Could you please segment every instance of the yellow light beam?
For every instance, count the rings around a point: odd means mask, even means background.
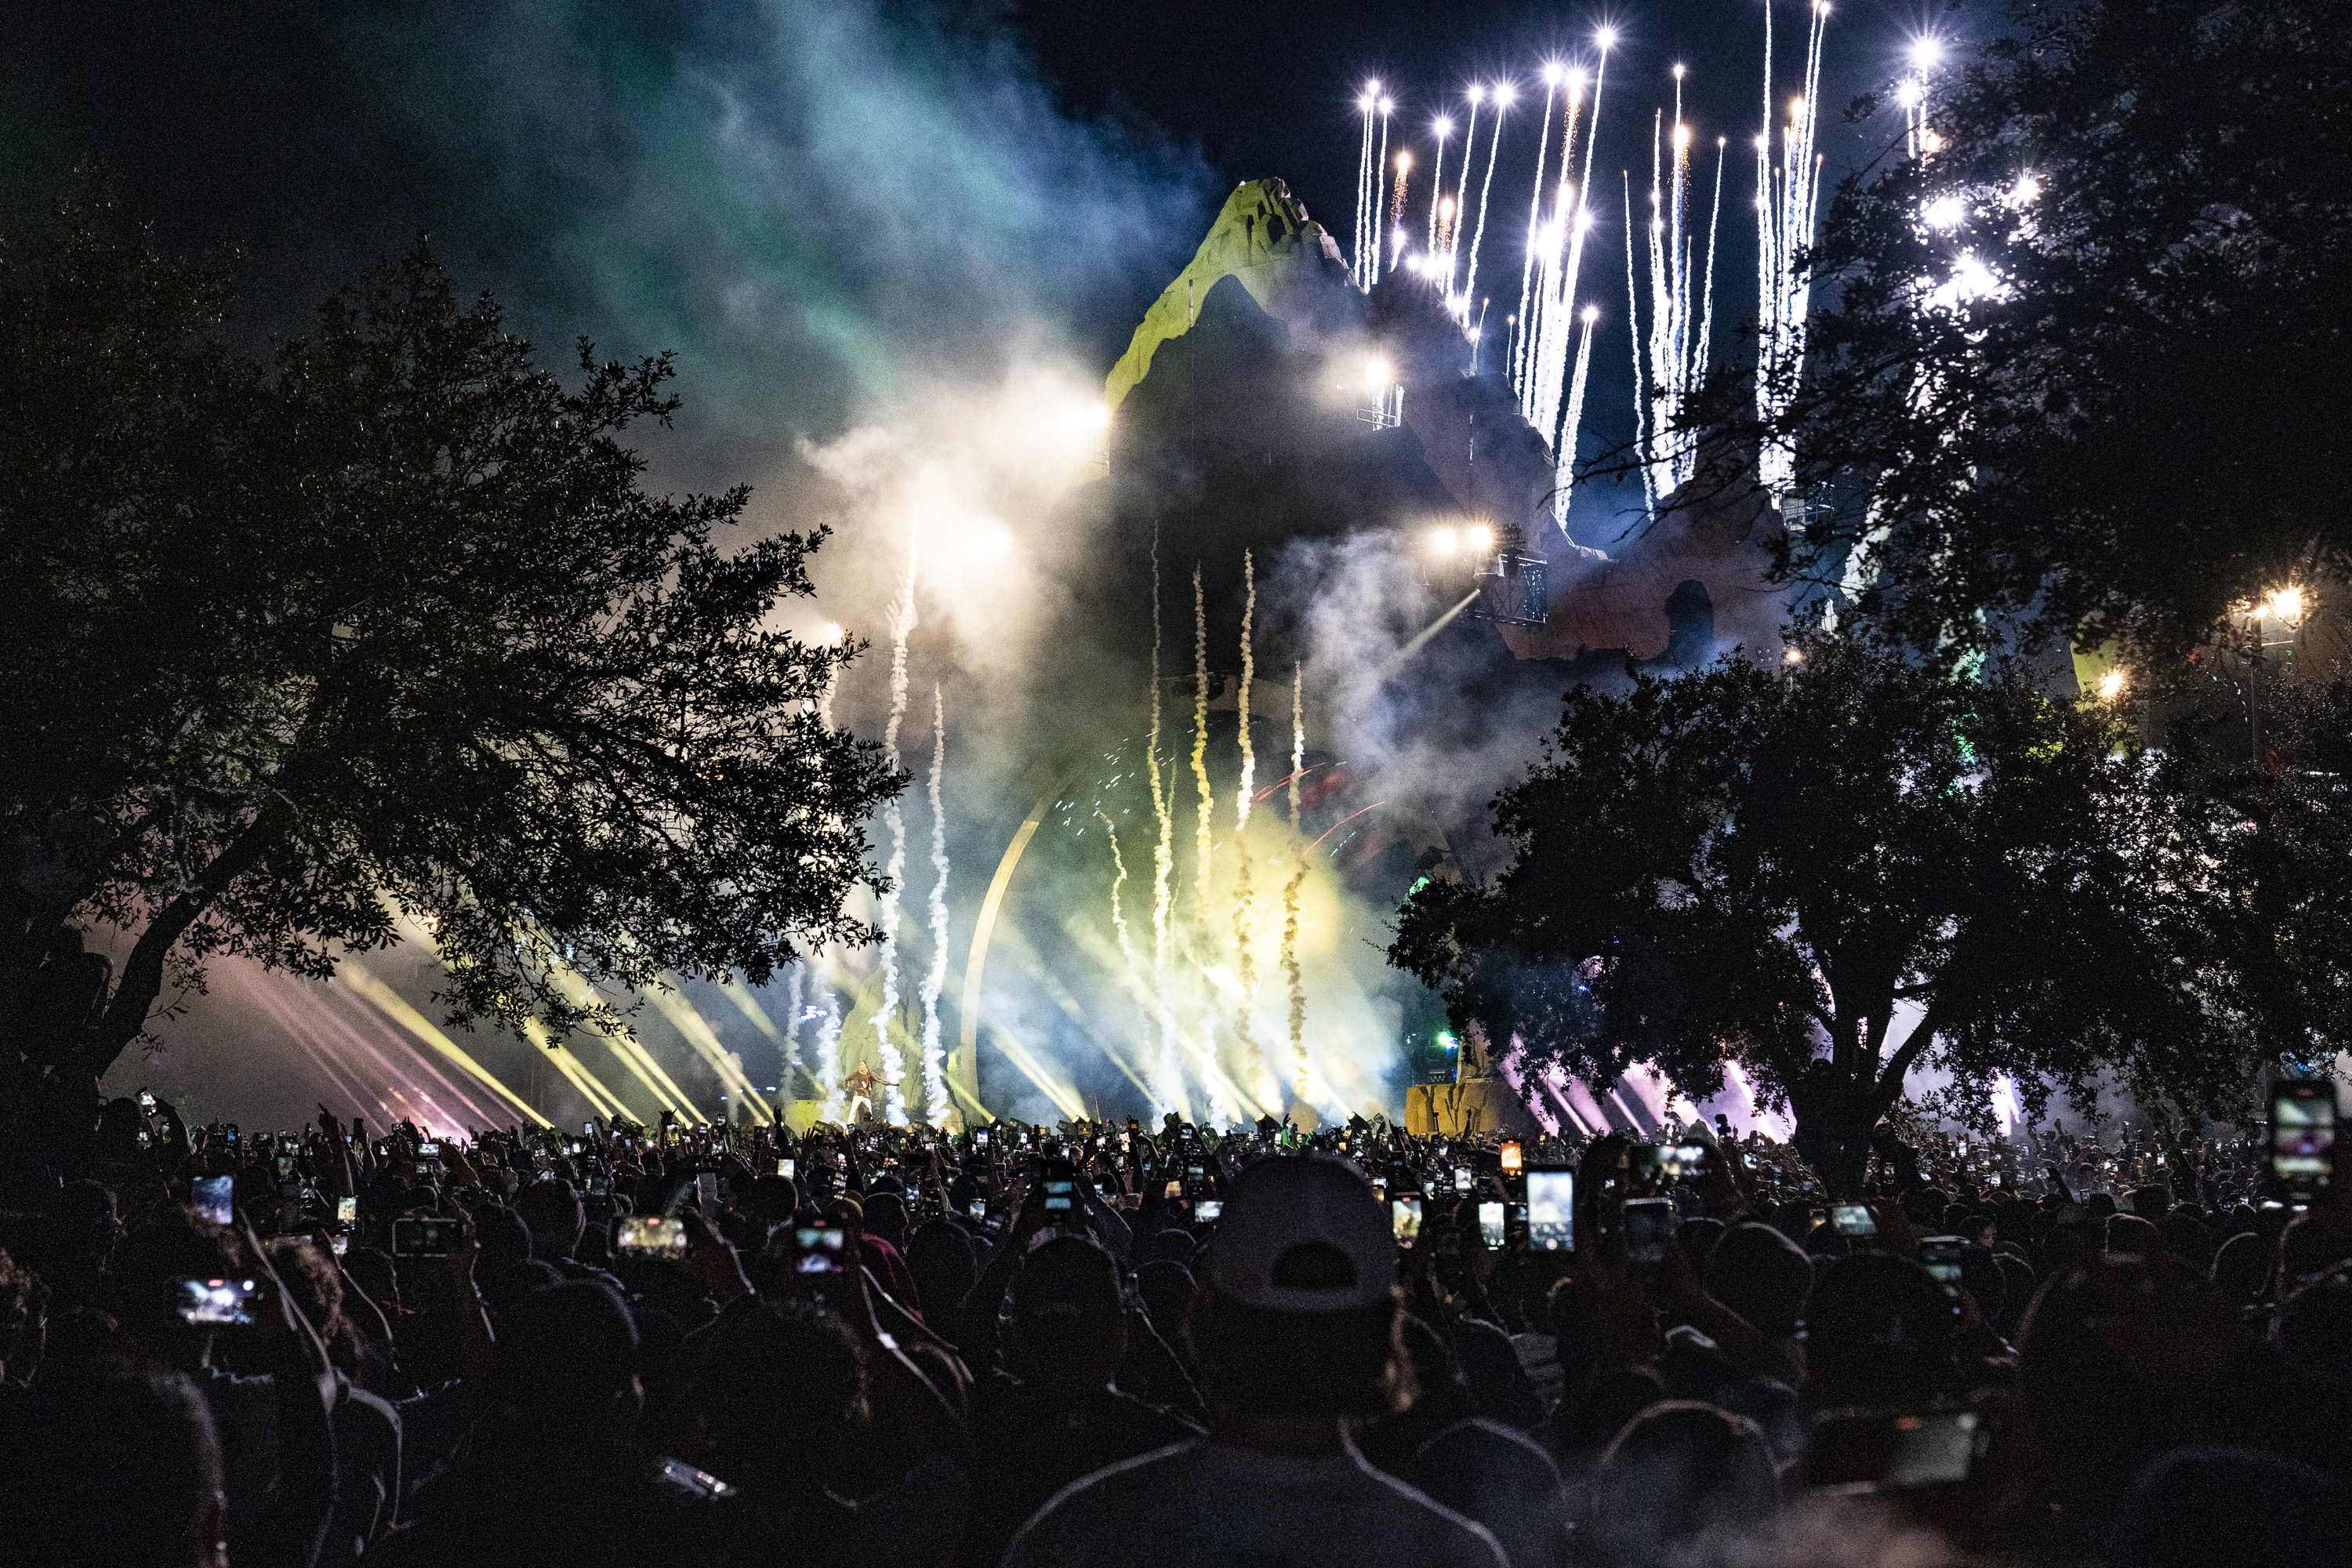
[[[977,1102],[977,1046],[982,987],[992,931],[1020,859],[1071,773],[1066,771],[1049,784],[1014,834],[997,867],[975,926],[968,958],[960,1006],[960,1055],[972,1079],[964,1096]]]
[[[761,1125],[772,1124],[773,1118],[768,1107],[725,1049],[708,1022],[684,995],[677,976],[672,973],[664,975],[667,985],[650,988],[646,994],[719,1077],[720,1081],[748,1102]]]
[[[1097,1036],[1086,1010],[1041,959],[1017,924],[1008,933],[1007,942],[1016,943],[1013,954],[1023,968],[1098,1050],[1122,1072],[1150,1101],[1151,1091],[1143,1079],[1106,1037]]]
[[[553,1125],[495,1077],[356,960],[346,956],[338,964],[339,978],[423,1043],[430,1047],[539,1126],[551,1129]]]
[[[1085,1119],[1085,1110],[1073,1089],[1053,1078],[1026,1047],[1000,1025],[992,1024],[989,1031],[991,1038],[1003,1055],[1069,1120]]]
[[[688,1121],[708,1124],[708,1120],[636,1040],[625,1033],[598,1032],[609,1049],[645,1084],[658,1104]],[[574,1006],[585,1009],[597,1005],[597,999],[583,977],[562,963],[550,964],[549,975]]]
[[[754,995],[738,980],[730,978],[721,984],[722,992],[744,1016],[769,1039],[782,1047],[786,1043],[783,1036]]]
[[[582,1094],[597,1114],[609,1121],[621,1117],[639,1121],[607,1087],[593,1074],[574,1052],[552,1040],[536,1018],[527,1018],[522,1026],[525,1038],[535,1047],[541,1050]]]

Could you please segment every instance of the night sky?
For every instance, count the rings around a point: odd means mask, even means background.
[[[1720,353],[1754,310],[1751,139],[1761,110],[1759,0],[1667,0],[1624,9],[1461,3],[1136,5],[1073,0],[865,6],[829,0],[672,0],[667,4],[297,3],[7,3],[0,12],[0,222],[20,231],[85,157],[117,170],[129,205],[182,247],[225,239],[245,250],[247,324],[276,329],[363,266],[426,237],[466,288],[495,290],[520,331],[551,346],[585,332],[616,353],[677,351],[688,410],[665,459],[693,483],[758,475],[800,437],[820,440],[890,401],[906,376],[975,371],[1041,342],[1105,368],[1234,180],[1279,174],[1344,241],[1351,222],[1359,84],[1376,74],[1399,96],[1399,134],[1460,103],[1466,83],[1511,76],[1528,90],[1543,58],[1588,57],[1596,25],[1620,28],[1604,110],[1603,170],[1633,167],[1640,204],[1652,110],[1671,102],[1670,65],[1689,62],[1688,109],[1703,153],[1731,137],[1717,289]],[[1989,13],[1926,12],[1902,0],[1853,0],[1834,16],[1824,96],[1834,110],[1890,79],[1919,32],[1962,37]],[[1538,102],[1530,93],[1504,147],[1485,268],[1514,274]],[[1602,432],[1624,421],[1627,344],[1604,330],[1591,406]],[[1893,114],[1823,130],[1832,174],[1875,154],[1893,131]],[[1585,289],[1622,333],[1622,238],[1610,232]],[[1792,91],[1801,9],[1781,4],[1780,88]],[[1604,226],[1615,230],[1612,177],[1602,183]]]

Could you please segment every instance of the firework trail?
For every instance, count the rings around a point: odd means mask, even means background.
[[[1174,1109],[1182,1100],[1182,1083],[1177,1051],[1177,1030],[1170,984],[1171,933],[1171,886],[1173,864],[1172,777],[1163,780],[1159,768],[1162,723],[1160,673],[1162,623],[1158,526],[1155,522],[1152,554],[1152,647],[1150,662],[1150,722],[1146,766],[1157,830],[1153,864],[1152,919],[1154,943],[1154,976],[1160,1037],[1155,1077],[1166,1108]]]
[[[819,1120],[838,1124],[845,1120],[847,1107],[842,1094],[842,1076],[839,1043],[843,1022],[838,994],[828,991],[826,1016],[818,1032],[815,1047],[817,1084],[822,1099]]]
[[[1566,74],[1567,91],[1560,182],[1552,220],[1546,232],[1534,307],[1537,323],[1530,370],[1522,390],[1523,406],[1539,433],[1572,463],[1580,432],[1576,419],[1562,423],[1562,395],[1568,377],[1570,340],[1574,331],[1582,254],[1593,221],[1591,195],[1608,56],[1614,44],[1614,33],[1605,28],[1596,37],[1601,58],[1594,78],[1588,120],[1584,101],[1582,68],[1571,68]],[[1576,144],[1580,124],[1586,126],[1582,176],[1576,177]],[[1565,526],[1565,491],[1556,489],[1555,521]],[[1582,405],[1572,398],[1579,419]]]
[[[1797,258],[1812,245],[1822,160],[1815,153],[1821,58],[1828,8],[1823,0],[1813,0],[1806,52],[1802,94],[1795,100],[1782,143],[1781,168],[1773,169],[1772,147],[1775,126],[1770,6],[1767,4],[1761,128],[1757,140],[1757,197],[1759,250],[1759,298],[1757,394],[1758,416],[1769,426],[1779,422],[1793,401],[1805,350],[1811,280],[1797,267]],[[1767,442],[1759,455],[1759,479],[1777,504],[1794,483],[1794,455],[1783,442]]]
[[[1504,113],[1511,100],[1511,89],[1506,86],[1496,89],[1494,131],[1490,138],[1489,162],[1482,182],[1481,195],[1464,287],[1465,310],[1468,309],[1468,301],[1475,298],[1475,277],[1481,250],[1491,184],[1499,148],[1499,141]]]
[[[950,929],[946,891],[951,868],[947,849],[943,805],[944,737],[943,695],[936,684],[934,690],[934,733],[928,794],[931,820],[931,863],[935,877],[928,898],[933,959],[921,984],[922,1059],[925,1120],[934,1127],[940,1126],[950,1107],[940,1037],[939,999],[947,976]]]
[[[886,869],[887,890],[881,895],[877,923],[881,942],[881,994],[869,1021],[875,1029],[881,1075],[885,1087],[885,1118],[891,1126],[907,1125],[907,1111],[903,1088],[904,1062],[889,1034],[899,1002],[897,939],[900,888],[905,875],[907,838],[903,810],[895,797],[885,807],[884,817],[893,843]],[[886,767],[895,773],[900,765],[899,739],[908,704],[908,639],[915,625],[916,549],[910,533],[906,573],[899,599],[890,609],[892,645],[889,710],[883,741]]]
[[[1097,806],[1095,814],[1103,825],[1109,841],[1115,873],[1110,891],[1111,919],[1130,978],[1139,991],[1141,987],[1139,962],[1121,900],[1122,890],[1129,875],[1112,820]]]
[[[1562,436],[1556,459],[1555,520],[1565,533],[1573,480],[1573,467],[1576,456],[1575,435],[1579,431],[1590,365],[1594,329],[1599,314],[1597,308],[1587,306],[1583,315],[1583,326],[1570,384]]]
[[[1257,1052],[1252,1030],[1252,1014],[1256,986],[1255,961],[1250,936],[1252,906],[1251,858],[1246,839],[1246,826],[1254,798],[1255,755],[1250,727],[1250,698],[1255,668],[1253,633],[1255,595],[1253,556],[1244,551],[1245,595],[1241,642],[1242,675],[1238,700],[1241,766],[1236,802],[1237,876],[1233,921],[1241,994],[1237,1005],[1236,1033],[1247,1060],[1255,1058]]]
[[[1307,1055],[1304,1039],[1306,1004],[1302,969],[1297,957],[1300,889],[1308,867],[1302,847],[1294,872],[1286,883],[1284,894],[1285,921],[1281,961],[1286,975],[1289,993],[1289,1041],[1294,1065],[1294,1092],[1298,1101],[1304,1103],[1307,1097]]]
[[[1450,118],[1441,117],[1433,122],[1433,132],[1438,147],[1433,169],[1433,181],[1427,237],[1425,248],[1433,255],[1437,247],[1437,226],[1443,194],[1443,162],[1445,142],[1451,132]]]
[[[1463,163],[1452,205],[1453,233],[1445,247],[1447,262],[1444,292],[1448,310],[1457,314],[1454,285],[1459,252],[1458,237],[1463,219],[1467,211],[1467,182],[1475,158],[1475,134],[1478,110],[1485,98],[1484,85],[1474,85],[1468,91],[1471,110],[1465,133],[1465,143]]]
[[[784,1073],[782,1087],[786,1101],[795,1097],[793,1077],[801,1067],[800,1041],[802,1013],[804,1004],[805,965],[797,960],[790,967],[788,997],[789,1010],[783,1044]]]
[[[1287,782],[1287,803],[1291,826],[1295,832],[1299,826],[1300,807],[1300,776],[1304,769],[1305,742],[1303,721],[1303,662],[1295,662],[1294,676],[1293,726],[1294,730],[1290,773]]]
[[[1395,172],[1392,182],[1393,197],[1389,220],[1391,232],[1391,249],[1386,260],[1391,269],[1401,259],[1405,239],[1404,221],[1407,205],[1409,175],[1412,164],[1412,154],[1408,152],[1399,152],[1394,164]]]
[[[1366,258],[1366,234],[1376,219],[1376,175],[1373,163],[1373,117],[1377,82],[1359,98],[1358,103],[1362,114],[1359,166],[1356,181],[1356,204],[1350,270],[1351,281],[1360,289],[1370,288],[1370,267]]]
[[[1654,122],[1652,208],[1649,241],[1651,317],[1645,353],[1638,314],[1631,328],[1634,357],[1637,432],[1647,426],[1649,438],[1640,450],[1647,511],[1654,518],[1658,505],[1696,474],[1696,446],[1683,429],[1683,413],[1704,382],[1708,357],[1712,314],[1711,284],[1725,160],[1721,139],[1703,275],[1697,268],[1688,211],[1690,129],[1680,118],[1684,67],[1675,67],[1676,110],[1669,154],[1663,110]],[[1627,213],[1630,247],[1633,212]]]
[[[1535,174],[1523,266],[1522,289],[1517,309],[1520,339],[1512,354],[1510,368],[1513,377],[1524,388],[1526,378],[1525,358],[1534,340],[1533,324],[1528,312],[1533,288],[1535,258],[1538,247],[1542,193],[1547,166],[1549,141],[1553,107],[1560,77],[1556,67],[1547,67],[1542,76],[1546,84],[1544,109],[1538,140],[1538,164]]]
[[[1208,680],[1206,648],[1205,599],[1201,565],[1197,561],[1192,578],[1195,600],[1195,642],[1194,731],[1191,762],[1196,787],[1196,844],[1197,864],[1194,911],[1204,963],[1211,932],[1209,911],[1213,888],[1213,793],[1206,764]],[[1217,1063],[1217,1004],[1213,991],[1202,991],[1202,1039],[1203,1079],[1209,1092],[1213,1117],[1226,1125],[1237,1119],[1237,1109],[1229,1103],[1222,1085],[1223,1078],[1213,1070]]]
[[[1380,156],[1371,172],[1372,198],[1371,228],[1368,235],[1370,267],[1370,281],[1377,282],[1381,273],[1384,249],[1383,236],[1380,233],[1381,218],[1379,196],[1381,176],[1387,166],[1390,124],[1394,102],[1384,96],[1380,102],[1381,121]]]

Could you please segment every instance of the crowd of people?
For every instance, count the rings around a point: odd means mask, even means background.
[[[145,1095],[109,1104],[79,1150],[9,1194],[0,1223],[0,1562],[62,1564],[820,1564],[880,1568],[1409,1563],[1605,1568],[1814,1563],[2321,1564],[2343,1561],[2352,1419],[2352,1199],[2342,1184],[2290,1202],[2240,1145],[2181,1135],[1884,1138],[1859,1192],[1828,1193],[1782,1143],[1695,1124],[1654,1141],[1412,1137],[1381,1121],[1211,1131],[1184,1123],[930,1129],[584,1125],[580,1132],[367,1127],[322,1109],[315,1126],[265,1134],[188,1125]]]

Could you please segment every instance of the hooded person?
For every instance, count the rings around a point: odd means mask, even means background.
[[[1245,1561],[1272,1567],[1335,1568],[1410,1562],[1421,1568],[1500,1568],[1506,1561],[1492,1533],[1369,1465],[1353,1443],[1354,1424],[1394,1411],[1410,1386],[1409,1364],[1400,1345],[1395,1246],[1389,1218],[1365,1178],[1347,1161],[1313,1154],[1262,1160],[1244,1172],[1228,1193],[1220,1228],[1199,1261],[1200,1293],[1188,1327],[1213,1421],[1209,1436],[1113,1466],[1065,1489],[1018,1534],[1004,1558],[1007,1568],[1178,1568]]]

